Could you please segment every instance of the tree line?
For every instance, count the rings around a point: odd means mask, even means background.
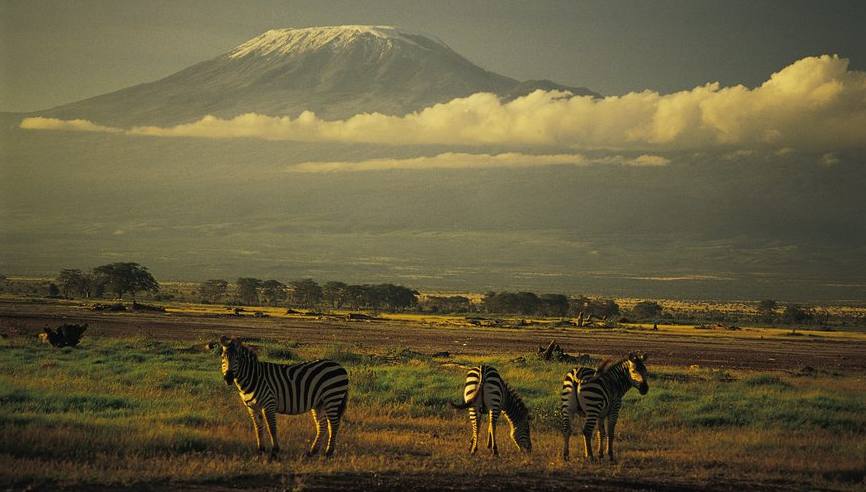
[[[52,284],[48,287],[50,294],[55,293],[64,297],[71,297],[75,294],[83,298],[103,297],[108,293],[113,294],[117,298],[123,299],[124,294],[130,294],[134,300],[137,293],[142,292],[157,293],[160,285],[144,266],[133,262],[118,262],[98,266],[87,272],[77,269],[62,269],[56,279],[58,285]]]
[[[200,285],[199,292],[202,301],[211,303],[222,302],[237,303],[247,305],[286,306],[312,309],[320,307],[401,311],[417,307],[419,292],[413,289],[388,283],[355,285],[337,281],[329,281],[322,285],[312,279],[295,280],[285,284],[277,280],[263,280],[252,277],[241,277],[236,280],[233,294],[229,289],[229,283],[222,279],[207,280]]]
[[[281,306],[305,308],[360,309],[395,311],[413,311],[448,314],[476,312],[533,316],[563,317],[590,316],[601,319],[622,315],[638,320],[654,320],[674,316],[655,301],[640,301],[626,312],[612,299],[595,299],[584,296],[570,297],[563,294],[539,294],[523,291],[486,292],[478,305],[465,296],[426,296],[422,300],[417,290],[389,283],[375,284],[349,284],[339,281],[330,281],[321,285],[309,277],[284,283],[275,279],[264,280],[253,277],[240,277],[232,284],[223,279],[213,279],[200,283],[197,290],[199,301],[207,303],[221,303],[260,306]],[[120,299],[129,294],[133,300],[141,291],[158,298],[159,284],[145,266],[132,262],[117,262],[99,266],[87,271],[76,269],[62,269],[48,288],[49,297],[62,297],[105,298],[108,294]],[[765,323],[801,324],[808,323],[827,323],[826,315],[797,304],[782,305],[774,300],[766,299],[758,303],[756,320]]]
[[[486,293],[481,303],[481,308],[488,313],[494,313],[561,317],[582,315],[605,319],[620,314],[620,308],[615,301],[608,299],[592,299],[584,296],[570,297],[563,294],[543,294],[539,295],[532,292],[491,292]]]

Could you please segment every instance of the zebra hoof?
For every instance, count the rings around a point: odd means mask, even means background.
[[[324,457],[327,459],[329,459],[333,457],[335,452],[335,450],[333,449],[329,449],[325,451]]]

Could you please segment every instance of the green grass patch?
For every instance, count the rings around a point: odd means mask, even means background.
[[[78,349],[59,350],[21,339],[11,340],[0,352],[0,453],[13,467],[22,463],[49,463],[56,479],[109,484],[114,476],[134,483],[140,470],[147,468],[148,477],[171,481],[179,473],[216,479],[242,475],[252,469],[253,437],[250,422],[234,388],[223,384],[219,358],[215,353],[188,350],[188,345],[142,338],[106,339],[92,336]],[[497,367],[506,381],[518,391],[530,409],[543,463],[554,459],[560,442],[558,426],[561,380],[571,365],[543,362],[531,357],[514,363],[514,354],[451,359],[449,364],[398,346],[372,354],[347,345],[307,346],[262,339],[256,342],[263,360],[286,363],[325,357],[342,363],[350,374],[350,397],[341,451],[350,455],[346,462],[296,466],[352,468],[417,466],[421,456],[433,456],[423,466],[472,467],[472,461],[464,461],[467,413],[451,409],[447,402],[461,400],[466,367],[484,362]],[[850,447],[866,438],[866,389],[861,379],[818,375],[813,378],[796,378],[777,373],[732,372],[651,367],[649,394],[642,396],[631,390],[625,397],[618,428],[627,456],[665,455],[690,444],[695,461],[707,452],[705,464],[728,459],[727,450],[761,449],[761,456],[779,454],[779,467],[809,453],[812,435],[842,436]],[[279,427],[283,445],[296,453],[313,435],[309,417],[281,417]],[[190,468],[171,466],[149,470],[149,463],[190,463]],[[76,467],[105,462],[106,466],[76,475]],[[707,442],[686,444],[684,436],[706,436]],[[743,437],[741,443],[723,441],[719,436]],[[42,468],[35,465],[28,476],[38,476]],[[671,463],[662,459],[654,463],[669,468]],[[848,449],[853,456],[866,448]],[[777,441],[762,441],[767,436],[776,436]],[[785,441],[806,435],[801,442]],[[507,439],[507,431],[500,431],[500,439]]]

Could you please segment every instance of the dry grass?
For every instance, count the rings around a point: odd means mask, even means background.
[[[534,453],[527,459],[508,441],[506,424],[499,431],[502,457],[468,456],[468,421],[464,413],[451,410],[445,402],[459,397],[465,365],[479,363],[481,358],[457,359],[447,366],[419,354],[384,348],[378,353],[360,353],[348,346],[292,346],[263,340],[263,355],[277,361],[328,356],[344,363],[350,371],[352,394],[336,457],[331,460],[305,460],[300,456],[313,431],[309,416],[280,416],[279,429],[284,455],[278,463],[261,462],[254,454],[252,428],[235,392],[221,381],[216,354],[183,352],[182,345],[150,339],[86,339],[81,349],[53,349],[24,338],[4,339],[0,357],[0,483],[19,486],[123,485],[156,482],[187,483],[241,481],[254,477],[272,485],[290,474],[296,487],[341,474],[430,475],[427,484],[496,475],[512,485],[557,476],[561,487],[574,480],[666,484],[712,485],[719,483],[855,489],[864,487],[866,444],[866,383],[862,375],[799,377],[780,374],[655,367],[649,395],[628,394],[618,433],[619,464],[561,463],[561,438],[555,426],[559,381],[568,366],[530,361],[524,364],[509,363],[515,354],[496,354],[488,358],[523,395],[533,412]],[[577,457],[581,438],[572,438],[572,454]]]

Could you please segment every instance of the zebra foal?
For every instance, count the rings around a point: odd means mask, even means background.
[[[276,413],[295,415],[310,411],[316,427],[316,436],[306,455],[310,456],[318,452],[322,437],[327,429],[328,437],[325,455],[330,457],[335,449],[335,442],[341,418],[347,406],[349,381],[347,371],[336,362],[328,360],[309,361],[290,365],[260,362],[254,352],[236,339],[229,339],[224,336],[220,338],[221,350],[221,369],[226,384],[235,385],[253,423],[259,453],[263,455],[262,427],[266,426],[272,445],[270,457],[275,458],[280,450],[277,436]]]
[[[470,454],[475,454],[478,446],[478,440],[482,415],[485,410],[489,412],[487,439],[487,446],[491,451],[493,455],[498,455],[498,448],[495,435],[497,423],[500,413],[504,413],[511,426],[510,436],[518,448],[526,453],[531,452],[530,419],[529,410],[515,390],[508,385],[501,377],[496,369],[487,365],[472,368],[468,371],[464,386],[463,404],[457,404],[450,402],[452,407],[459,409],[468,409],[469,417],[472,428],[472,439],[470,449]]]
[[[597,425],[599,437],[599,458],[603,458],[606,444],[609,460],[615,461],[613,446],[616,426],[623,396],[630,388],[635,387],[642,396],[649,391],[647,370],[645,364],[647,354],[639,355],[631,352],[628,357],[614,362],[610,360],[605,361],[596,369],[582,367],[573,369],[566,374],[563,380],[561,395],[561,429],[563,437],[563,459],[567,461],[569,457],[569,442],[572,429],[572,420],[575,414],[584,417],[583,433],[585,457],[591,461],[595,459],[592,447],[592,439]]]

